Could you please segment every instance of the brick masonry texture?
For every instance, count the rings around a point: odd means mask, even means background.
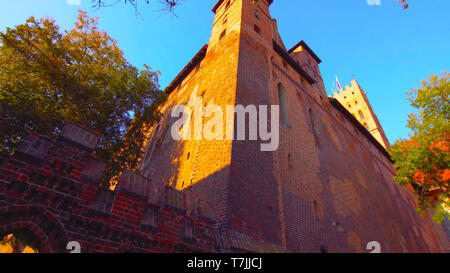
[[[339,102],[327,97],[318,65],[320,61],[304,42],[287,51],[278,33],[276,21],[269,16],[269,2],[261,0],[257,6],[252,0],[223,1],[216,9],[211,38],[204,58],[171,92],[167,104],[161,109],[166,118],[150,133],[145,162],[139,168],[161,186],[170,185],[194,197],[207,201],[214,208],[217,229],[229,229],[282,246],[293,252],[318,252],[324,247],[331,252],[366,252],[367,242],[379,241],[384,252],[446,252],[448,241],[442,227],[431,222],[428,216],[420,217],[414,211],[416,201],[410,189],[401,187],[393,181],[394,172],[392,164],[382,147],[344,107],[336,108]],[[278,87],[281,83],[286,95],[289,123],[280,125],[280,148],[274,152],[260,152],[261,141],[166,141],[160,146],[161,139],[167,139],[168,129],[174,121],[169,118],[173,105],[186,104],[194,90],[204,103],[213,103],[225,109],[225,105],[279,105]]]
[[[42,252],[67,252],[66,245],[68,241],[80,241],[83,252],[319,252],[370,252],[365,248],[370,241],[381,242],[381,252],[448,252],[448,239],[442,226],[432,222],[428,216],[420,217],[415,212],[416,200],[410,189],[399,186],[393,181],[394,169],[384,150],[344,108],[335,107],[339,102],[327,97],[318,65],[319,59],[306,46],[287,51],[278,33],[275,20],[270,17],[268,1],[233,0],[223,1],[216,7],[211,39],[185,71],[167,90],[171,94],[161,110],[165,117],[150,130],[143,159],[137,171],[125,171],[114,191],[99,187],[105,164],[91,155],[98,138],[97,133],[69,122],[59,138],[53,139],[31,133],[15,155],[0,154],[0,236],[21,231],[31,232]],[[289,122],[280,124],[280,148],[274,152],[260,152],[261,141],[240,141],[172,140],[170,131],[175,119],[170,114],[174,106],[188,103],[192,93],[202,96],[204,104],[215,104],[225,109],[227,105],[280,105],[279,86],[285,91]]]
[[[158,188],[147,178],[138,173],[125,171],[114,191],[104,189],[99,186],[105,164],[91,155],[92,150],[98,138],[91,132],[73,123],[67,123],[60,138],[52,139],[34,133],[29,136],[14,155],[0,154],[0,236],[17,233],[32,234],[30,238],[40,252],[68,252],[66,246],[71,241],[80,242],[82,253],[97,252],[227,252],[245,252],[249,251],[286,252],[286,248],[230,230],[215,230],[214,210],[207,202],[200,200],[191,201],[194,205],[190,211],[186,206],[187,194],[170,187]],[[64,133],[77,131],[79,135],[75,138]]]

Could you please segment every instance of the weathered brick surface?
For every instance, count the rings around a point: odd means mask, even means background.
[[[105,164],[90,155],[97,139],[96,133],[71,122],[58,139],[52,139],[35,134],[29,136],[15,155],[0,154],[0,235],[21,231],[31,233],[43,252],[65,252],[67,241],[80,241],[83,252],[243,252],[367,252],[366,246],[369,241],[380,241],[383,252],[440,252],[448,250],[448,241],[442,227],[415,213],[416,199],[410,191],[394,183],[392,163],[374,141],[336,102],[327,98],[316,59],[309,50],[287,52],[270,15],[267,1],[231,0],[221,2],[217,9],[210,42],[200,52],[168,89],[170,96],[161,110],[165,117],[150,132],[143,161],[137,172],[124,172],[115,191],[101,189],[99,185]],[[280,148],[274,152],[260,152],[261,141],[197,140],[174,141],[171,137],[171,125],[177,120],[169,115],[173,107],[180,104],[189,104],[192,93],[202,97],[204,105],[213,103],[225,109],[227,105],[280,105],[278,87],[281,83],[284,88],[287,100],[289,123],[280,125]],[[202,117],[204,125],[209,117]]]
[[[28,234],[32,243],[42,252],[68,252],[66,246],[71,241],[78,241],[81,245],[81,252],[186,252],[247,251],[260,247],[281,250],[285,248],[238,233],[230,233],[226,230],[215,230],[215,211],[211,204],[170,187],[156,187],[152,180],[137,172],[124,171],[114,191],[99,187],[105,164],[92,156],[90,152],[96,143],[97,138],[80,139],[61,136],[55,140],[33,133],[25,141],[15,155],[0,153],[0,237],[10,234],[19,233]],[[79,127],[78,133],[82,135],[91,134],[86,128]],[[192,204],[191,208],[186,207],[188,198]],[[238,248],[243,242],[246,248]],[[71,129],[64,128],[65,133]],[[236,235],[241,240],[236,241]],[[68,127],[74,126],[71,122]]]
[[[283,246],[294,252],[318,252],[324,249],[333,252],[363,252],[370,241],[380,241],[383,251],[398,252],[445,251],[448,241],[441,226],[434,225],[428,217],[419,217],[414,210],[416,203],[413,193],[393,182],[394,171],[392,163],[373,138],[362,130],[337,102],[326,97],[326,93],[318,65],[320,61],[304,42],[287,51],[278,33],[275,20],[270,17],[267,1],[259,1],[259,6],[250,0],[223,1],[217,8],[210,43],[198,69],[193,69],[178,88],[170,88],[169,102],[162,109],[166,117],[151,134],[147,152],[157,150],[148,161],[143,162],[141,170],[163,186],[170,185],[186,192],[191,196],[205,200],[215,208],[218,229],[230,229]],[[280,125],[280,148],[274,152],[260,152],[261,141],[167,141],[163,149],[159,144],[175,120],[169,120],[171,108],[178,104],[186,104],[194,90],[204,103],[213,103],[225,109],[225,105],[279,105],[278,85],[283,84],[286,93],[290,124]]]

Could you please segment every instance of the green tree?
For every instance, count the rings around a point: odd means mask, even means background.
[[[58,133],[66,120],[70,120],[100,132],[103,136],[96,151],[97,156],[109,162],[104,184],[120,172],[123,167],[134,168],[139,160],[146,129],[144,124],[151,125],[160,118],[156,108],[165,98],[158,84],[158,73],[153,71],[147,66],[140,71],[126,60],[116,42],[105,32],[97,29],[98,18],[89,18],[84,11],[80,11],[77,22],[72,30],[61,33],[53,20],[29,18],[26,23],[7,30],[0,34],[0,116],[6,117],[6,126],[3,126],[0,136],[0,150],[13,152],[30,130],[49,135],[54,135]]]
[[[450,87],[449,74],[444,72],[440,75],[431,76],[427,81],[422,81],[422,87],[409,92],[411,105],[419,111],[410,114],[407,127],[413,131],[408,140],[401,139],[391,147],[390,154],[395,162],[394,166],[397,171],[397,176],[393,179],[398,183],[404,185],[412,185],[418,197],[418,212],[423,213],[428,208],[434,209],[435,213],[433,219],[440,223],[449,214],[450,200],[448,190],[449,186],[450,172],[449,164],[450,160],[450,125],[449,121],[450,109],[449,99],[450,93]]]

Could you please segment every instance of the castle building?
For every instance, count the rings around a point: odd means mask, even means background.
[[[165,117],[150,131],[148,144],[139,171],[158,185],[173,187],[189,195],[187,206],[192,206],[189,200],[203,199],[214,207],[217,230],[232,229],[240,233],[279,245],[293,252],[316,252],[324,249],[334,252],[364,252],[368,242],[378,241],[386,252],[442,251],[443,229],[426,218],[422,218],[415,213],[416,199],[411,192],[393,181],[394,171],[391,160],[385,149],[389,144],[366,96],[356,82],[333,98],[327,96],[319,68],[321,61],[303,40],[288,51],[278,32],[276,20],[270,17],[269,7],[273,0],[219,0],[213,9],[215,16],[209,43],[202,48],[165,90],[170,95],[161,110]],[[171,127],[178,120],[170,115],[176,105],[189,105],[193,94],[202,98],[203,105],[214,104],[224,109],[228,106],[280,105],[279,146],[274,152],[263,152],[260,148],[264,140],[214,140],[196,139],[176,141],[171,137]],[[237,131],[236,118],[234,124],[224,124],[223,132]],[[203,115],[193,124],[203,124],[211,120],[211,116]]]
[[[390,145],[378,119],[369,103],[368,99],[365,92],[360,87],[356,80],[351,80],[351,86],[347,85],[344,89],[340,89],[339,92],[335,92],[332,97],[336,99],[364,126],[381,145],[385,148],[389,148]]]
[[[100,187],[106,164],[92,155],[100,137],[96,132],[69,121],[55,139],[32,132],[14,154],[0,153],[0,239],[18,235],[40,252],[194,252],[241,252],[361,252],[449,252],[448,238],[442,226],[416,214],[417,199],[410,189],[393,182],[395,171],[386,149],[388,143],[364,93],[355,82],[341,94],[350,99],[328,97],[318,68],[321,61],[303,40],[287,51],[269,12],[270,0],[219,0],[213,10],[215,14],[210,41],[194,57],[167,88],[168,99],[160,110],[163,116],[160,122],[150,129],[143,159],[137,171],[123,171],[114,190]],[[179,120],[171,114],[180,105],[187,105],[186,109],[197,108],[200,97],[200,115],[187,116],[193,123],[187,123],[179,130],[194,133],[192,138],[174,139],[172,132]],[[238,112],[219,112],[210,116],[206,110],[211,104],[220,109],[244,109],[249,121],[242,129]],[[215,123],[216,138],[207,139],[204,131],[210,121],[220,117],[218,113],[224,114],[225,124]],[[274,149],[262,149],[268,138],[276,144]],[[279,133],[278,137],[267,138],[262,127],[266,132]],[[260,135],[251,135],[256,124]],[[254,115],[252,109],[259,109],[259,115]],[[0,117],[0,126],[8,121]],[[262,112],[270,117],[264,121]]]

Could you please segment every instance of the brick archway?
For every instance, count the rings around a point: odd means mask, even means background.
[[[22,233],[27,234],[41,253],[56,253],[67,252],[66,246],[69,241],[65,228],[55,215],[44,208],[37,206],[26,206],[11,206],[0,210],[0,238],[9,234]]]

